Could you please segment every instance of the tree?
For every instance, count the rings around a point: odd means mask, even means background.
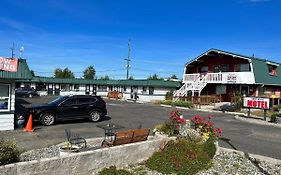
[[[35,77],[35,74],[33,70],[30,70],[31,75],[34,77]]]
[[[90,66],[86,68],[83,72],[84,75],[83,76],[84,79],[94,79],[95,77],[96,71],[94,67],[92,66]]]
[[[135,77],[131,76],[127,79],[130,80],[134,80],[134,78]]]
[[[101,77],[98,79],[103,80],[110,80],[109,76],[107,75],[103,76],[105,77]]]
[[[74,73],[70,70],[67,68],[63,69],[63,70],[60,68],[56,68],[54,71],[54,77],[57,78],[75,78]]]
[[[174,74],[169,78],[172,79],[178,79],[176,75]]]
[[[159,77],[156,73],[152,75],[151,75],[146,79],[150,80],[163,80],[163,78]]]

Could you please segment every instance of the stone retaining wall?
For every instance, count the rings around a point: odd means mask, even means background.
[[[91,172],[95,172],[105,167],[108,167],[112,165],[119,167],[129,164],[137,163],[147,159],[156,151],[158,150],[161,143],[168,138],[162,137],[155,137],[147,141],[117,146],[113,147],[87,151],[83,152],[75,153],[71,155],[38,160],[26,162],[21,162],[4,166],[0,166],[0,174],[7,175],[5,174],[14,175],[56,175],[60,174],[69,175],[67,174],[76,175],[83,175],[88,174]]]

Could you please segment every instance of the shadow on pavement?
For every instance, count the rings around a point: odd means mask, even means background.
[[[258,167],[258,170],[263,174],[268,175],[270,174],[259,165],[259,160],[258,162],[255,158],[251,158],[249,155],[249,153],[245,152],[243,152],[245,156],[245,158],[247,158],[257,169]],[[220,137],[220,140],[226,143],[233,148],[233,149],[238,151],[236,147],[231,143],[230,144],[231,139],[222,137],[221,139]]]

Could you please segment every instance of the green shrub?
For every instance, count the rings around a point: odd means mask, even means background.
[[[173,91],[168,91],[170,92],[167,92],[165,96],[165,100],[172,100],[173,98]]]
[[[1,139],[0,142],[0,165],[3,165],[13,163],[19,161],[19,155],[20,153],[17,147],[15,142],[13,141],[6,141],[3,139]]]
[[[172,102],[174,101],[170,100],[163,100],[165,101],[161,101],[160,103],[166,105],[172,105]]]
[[[117,170],[116,167],[117,166],[110,166],[109,168],[105,168],[101,170],[98,174],[101,175],[134,175],[129,172],[125,170],[119,169],[121,170]]]
[[[270,117],[270,122],[276,122],[276,120],[279,114],[277,113],[273,113]]]
[[[179,100],[177,101],[175,101],[171,104],[175,106],[184,107],[193,108],[193,104],[191,102]]]
[[[169,105],[183,107],[193,108],[193,104],[191,102],[180,100],[175,101],[169,100],[163,100],[165,101],[161,101],[160,104]]]
[[[168,124],[160,124],[155,126],[154,128],[154,132],[156,132],[156,131],[167,135],[170,136],[174,136],[179,134],[179,132],[176,126],[177,125],[175,125],[171,123],[166,123]]]
[[[207,153],[210,158],[213,158],[216,152],[216,146],[214,142],[215,141],[214,138],[211,138],[209,139],[204,143],[203,150]]]
[[[206,142],[202,145],[183,138],[173,141],[168,142],[168,143],[164,150],[159,152],[154,153],[144,164],[149,168],[155,170],[164,174],[180,174],[184,175],[189,174],[194,174],[198,172],[203,169],[208,169],[211,165],[211,159],[209,155],[205,150],[205,147],[207,147]]]
[[[240,111],[243,106],[243,96],[239,95],[241,96],[237,95],[239,96],[234,96],[234,97],[233,101],[234,99],[235,109],[238,111]]]

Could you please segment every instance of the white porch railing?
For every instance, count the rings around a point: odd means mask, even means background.
[[[178,99],[187,95],[187,91],[191,91],[193,97],[196,91],[200,97],[201,92],[208,83],[212,83],[231,84],[251,84],[255,83],[255,80],[253,72],[218,72],[220,73],[215,73],[197,74],[199,73],[193,74],[186,74],[183,81],[184,85],[177,91],[172,95],[174,95],[174,99]]]
[[[207,83],[223,83],[228,84],[226,83],[237,84],[254,84],[255,82],[255,80],[253,72],[220,72],[218,73],[213,73],[201,74],[201,75],[197,73],[195,74],[186,74],[184,77],[183,83],[193,83],[199,76],[202,80],[205,76],[206,78]]]

